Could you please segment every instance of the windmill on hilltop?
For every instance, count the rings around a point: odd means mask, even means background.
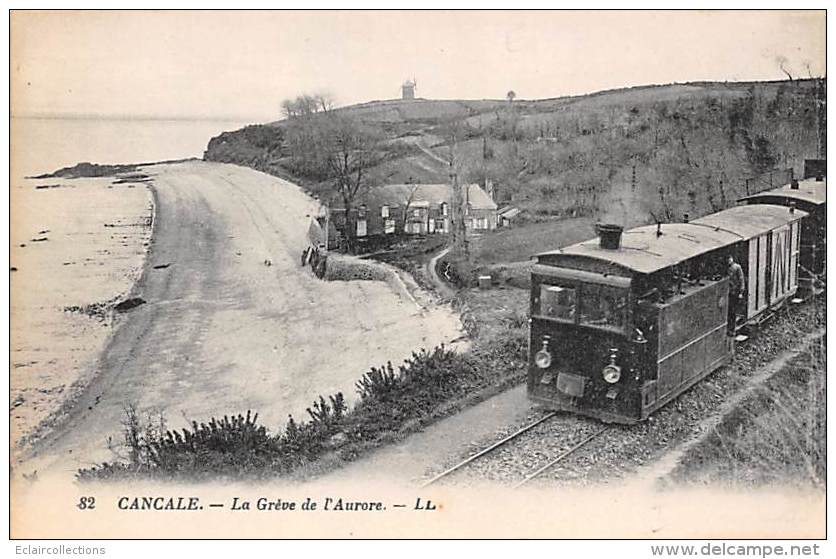
[[[413,76],[413,80],[406,80],[402,85],[402,100],[415,100],[415,90],[417,86],[417,81]]]

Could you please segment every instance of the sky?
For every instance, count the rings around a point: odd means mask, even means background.
[[[518,99],[550,98],[628,86],[704,80],[726,81],[784,79],[783,65],[795,78],[825,75],[825,16],[823,11],[672,12],[432,12],[333,12],[13,12],[11,22],[12,115],[84,115],[180,118],[212,118],[266,122],[280,118],[280,101],[307,92],[328,92],[339,105],[400,97],[400,84],[409,77],[417,79],[417,96],[431,99],[504,98],[507,91],[514,90]]]

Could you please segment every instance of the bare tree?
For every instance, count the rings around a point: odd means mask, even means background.
[[[310,94],[302,94],[293,99],[286,99],[282,101],[281,105],[282,113],[287,119],[304,118],[310,117],[319,113],[326,113],[331,111],[334,106],[334,101],[332,96],[325,92]]]
[[[451,200],[450,209],[452,242],[454,252],[469,259],[469,250],[467,236],[467,230],[465,221],[466,215],[466,194],[459,182],[459,177],[461,170],[461,163],[457,158],[457,145],[460,138],[464,136],[464,123],[459,120],[452,119],[443,126],[441,131],[449,145],[449,170],[451,194]]]
[[[788,61],[787,57],[783,55],[777,55],[775,60],[781,70],[788,78],[791,83],[795,80],[787,67]]]
[[[335,103],[333,97],[330,93],[324,92],[320,92],[314,95],[314,96],[319,108],[319,112],[328,112],[333,110]]]
[[[287,118],[294,118],[296,110],[294,100],[286,99],[281,102],[281,106],[282,114]]]
[[[419,185],[416,184],[411,187],[403,212],[402,225],[402,229],[404,233],[406,233],[407,225],[409,218],[409,212]]]
[[[811,65],[811,61],[807,59],[806,58],[803,62],[803,63],[807,71],[809,79],[814,79],[815,77],[813,73]]]
[[[351,251],[355,249],[356,230],[355,219],[352,211],[358,196],[366,186],[366,171],[377,162],[379,137],[376,133],[350,118],[331,113],[323,116],[317,124],[318,130],[320,156],[331,183],[333,191],[342,203],[345,213],[345,218],[342,223],[343,234]]]

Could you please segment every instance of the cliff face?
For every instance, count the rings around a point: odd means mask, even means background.
[[[204,154],[204,160],[236,164],[252,168],[275,175],[280,169],[277,162],[281,159],[284,143],[284,131],[280,126],[266,125],[251,125],[239,130],[226,132],[211,139]]]
[[[800,175],[804,158],[814,158],[826,145],[824,79],[750,83],[699,83],[631,88],[576,97],[529,101],[382,101],[338,109],[378,131],[383,140],[379,160],[369,173],[368,183],[405,182],[436,182],[448,180],[450,155],[454,154],[461,181],[493,181],[499,201],[512,201],[524,210],[524,219],[539,221],[564,216],[585,216],[631,224],[659,219],[681,219],[681,214],[702,215],[728,205],[747,192],[783,182],[788,175],[770,170],[792,168]],[[326,183],[295,165],[285,121],[225,133],[211,140],[205,154],[205,159],[235,163],[295,180],[315,192],[325,188]],[[456,130],[456,144],[451,144],[450,129]]]

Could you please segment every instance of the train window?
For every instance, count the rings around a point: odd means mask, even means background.
[[[551,318],[555,318],[570,321],[574,321],[575,317],[576,301],[576,290],[572,288],[550,285],[541,285],[540,292],[540,309],[541,315]]]
[[[583,288],[581,300],[581,309],[580,322],[587,325],[620,328],[624,327],[627,304],[627,293],[623,290],[606,286],[591,284],[585,284]]]

